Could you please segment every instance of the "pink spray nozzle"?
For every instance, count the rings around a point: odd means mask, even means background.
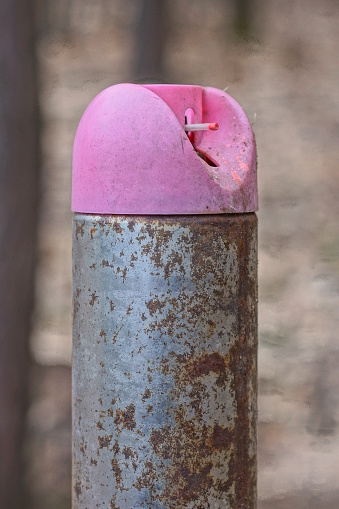
[[[156,215],[230,213],[251,212],[257,210],[256,149],[252,128],[243,110],[235,100],[221,90],[187,85],[147,85],[119,84],[104,90],[91,102],[80,121],[74,141],[73,162],[72,210],[78,213]]]

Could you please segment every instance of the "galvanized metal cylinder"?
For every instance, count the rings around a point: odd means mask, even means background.
[[[75,214],[73,228],[73,429],[74,476],[73,509],[93,509],[99,507],[114,509],[255,509],[256,503],[257,332],[257,221],[254,213],[191,216],[127,216]]]

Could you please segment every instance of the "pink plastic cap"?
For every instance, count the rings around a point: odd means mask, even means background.
[[[257,210],[256,147],[252,128],[244,112],[237,102],[227,94],[215,88],[183,85],[149,85],[119,84],[104,90],[91,102],[80,121],[74,141],[73,162],[72,211],[79,213],[157,215],[234,213],[251,212]],[[219,129],[198,131],[191,134],[185,132],[185,117],[188,124],[207,123],[219,123]]]

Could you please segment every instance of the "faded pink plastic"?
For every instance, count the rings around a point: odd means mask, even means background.
[[[103,91],[90,103],[79,124],[75,138],[73,156],[72,210],[78,213],[156,215],[234,213],[257,211],[256,147],[252,128],[244,112],[237,102],[226,93],[215,88],[183,85],[150,85],[118,84]],[[185,113],[189,109],[189,123],[218,122],[219,131],[196,131],[193,146],[184,129]],[[205,154],[216,166],[206,162],[200,155]]]

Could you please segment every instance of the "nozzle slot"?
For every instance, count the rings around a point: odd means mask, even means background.
[[[218,167],[218,164],[211,160],[209,156],[207,154],[200,151],[196,149],[195,144],[195,131],[190,131],[186,129],[185,130],[190,141],[194,149],[198,156],[206,162],[209,166],[214,167]],[[187,108],[185,112],[185,123],[184,121],[185,126],[194,124],[194,115],[195,117],[194,110],[191,108]],[[196,124],[199,125],[204,125],[202,124]],[[218,126],[218,124],[215,125]]]

